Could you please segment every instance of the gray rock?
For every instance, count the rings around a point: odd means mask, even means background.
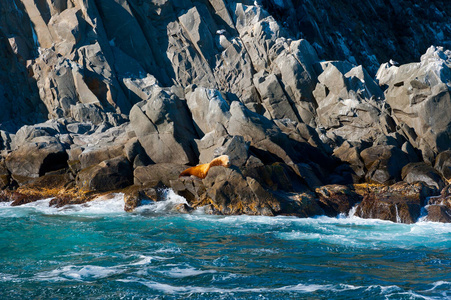
[[[331,61],[333,62],[323,62],[320,64],[322,72],[318,77],[318,83],[313,94],[318,104],[317,113],[317,120],[318,124],[341,139],[353,142],[372,141],[390,129],[387,123],[391,123],[389,117],[384,113],[380,99],[384,96],[380,89],[362,66],[354,67],[348,63]]]
[[[161,163],[145,166],[141,166],[137,167],[134,171],[134,181],[135,185],[152,186],[158,186],[163,185],[167,187],[171,187],[171,180],[177,180],[181,172],[187,168],[187,166],[179,164],[167,163]]]
[[[124,156],[120,156],[115,158],[106,160],[98,164],[81,170],[78,174],[76,181],[78,187],[84,190],[101,192],[104,191],[110,191],[124,188],[132,184],[133,184],[133,172],[129,161]]]
[[[434,167],[445,179],[449,180],[451,177],[451,150],[447,150],[438,154],[436,158]]]
[[[182,164],[196,164],[198,160],[198,155],[194,148],[194,139],[198,137],[195,132],[191,118],[189,116],[188,111],[184,102],[174,95],[161,90],[160,92],[153,94],[151,99],[139,103],[134,106],[130,113],[130,123],[137,136],[140,143],[152,161],[156,163],[175,162]]]
[[[201,163],[207,163],[216,157],[223,155],[228,155],[231,164],[235,166],[239,167],[243,166],[246,162],[248,158],[249,154],[249,143],[244,141],[244,138],[241,136],[235,136],[231,137],[227,136],[221,136],[215,140],[210,133],[209,135],[204,136],[204,138],[198,142],[198,147],[200,154],[199,159]]]
[[[436,188],[434,189],[440,190],[445,187],[445,181],[439,173],[431,166],[423,162],[416,163],[410,163],[403,167],[402,172],[402,180],[409,183],[413,183],[418,181],[426,184],[431,187]]]
[[[58,142],[56,138],[45,136],[35,137],[33,141],[22,145],[17,149],[9,154],[6,158],[6,165],[12,176],[18,183],[22,183],[31,178],[36,178],[45,174],[45,173],[67,167],[68,156],[62,144]]]
[[[382,184],[392,184],[400,180],[401,180],[401,171],[404,166],[409,163],[407,155],[399,149],[393,146],[374,146],[366,149],[361,152],[360,155],[363,160],[366,169],[368,170],[365,178],[368,182],[372,182]]]
[[[417,137],[414,146],[418,148],[429,149],[435,154],[449,149],[451,130],[449,115],[450,90],[449,82],[451,78],[450,66],[451,56],[451,52],[440,47],[430,47],[427,51],[421,58],[421,62],[403,65],[396,69],[396,72],[387,83],[389,87],[385,93],[387,102],[392,108],[398,123],[404,123],[408,126],[413,129]]]
[[[223,125],[224,127],[228,127],[228,123],[231,115],[229,103],[225,99],[221,93],[217,90],[208,89],[199,87],[187,95],[187,104],[192,116],[193,121],[196,127],[197,132],[201,137],[215,129],[218,123]]]

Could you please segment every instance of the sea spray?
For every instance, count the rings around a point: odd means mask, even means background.
[[[66,208],[48,207],[49,199],[16,207],[0,206],[0,276],[0,299],[33,298],[84,298],[88,294],[93,298],[156,298],[177,299],[190,297],[200,299],[276,299],[299,298],[385,298],[442,299],[450,297],[451,275],[449,271],[451,264],[451,226],[447,224],[424,222],[405,224],[361,218],[354,216],[337,218],[321,217],[311,218],[248,216],[213,216],[200,213],[188,214],[170,213],[175,206],[186,201],[168,189],[165,201],[148,203],[133,213],[123,212],[123,195],[119,194]]]

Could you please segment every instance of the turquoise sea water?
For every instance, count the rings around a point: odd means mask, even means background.
[[[451,299],[451,224],[421,222],[409,225],[351,217],[333,218],[322,217],[306,219],[288,217],[210,216],[198,212],[188,215],[167,212],[173,204],[184,200],[168,192],[168,201],[144,206],[134,213],[123,213],[123,196],[119,194],[110,199],[102,199],[86,204],[57,209],[48,207],[49,200],[43,200],[20,207],[12,207],[0,202],[0,299]]]

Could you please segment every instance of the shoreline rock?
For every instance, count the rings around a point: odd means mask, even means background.
[[[38,0],[29,0],[17,6],[9,2],[0,8],[5,17],[0,20],[0,62],[0,101],[5,109],[0,115],[0,187],[8,199],[18,205],[44,197],[54,197],[50,205],[60,206],[88,201],[97,195],[119,190],[124,192],[127,211],[132,210],[144,200],[160,201],[159,188],[170,188],[187,199],[188,205],[178,207],[183,213],[205,205],[213,214],[290,215],[303,217],[346,214],[357,204],[357,215],[413,223],[425,205],[431,220],[448,220],[448,195],[426,206],[425,198],[445,190],[451,175],[451,50],[443,35],[447,12],[436,9],[425,12],[435,23],[425,20],[438,35],[426,38],[430,43],[445,42],[444,46],[426,46],[412,33],[401,39],[404,43],[422,46],[423,56],[416,48],[399,50],[395,43],[381,47],[393,53],[415,55],[419,62],[396,64],[378,47],[367,46],[374,41],[365,32],[375,32],[375,28],[360,28],[369,20],[366,16],[380,16],[380,3],[362,3],[365,20],[358,24],[350,24],[354,37],[339,26],[331,33],[336,18],[327,18],[336,11],[325,8],[330,4],[308,1],[298,8],[290,1],[219,1],[94,1],[92,5],[82,1],[48,1],[45,10]],[[223,154],[229,155],[233,167],[226,170],[215,169],[203,180],[177,178],[180,171],[190,166],[207,162]],[[421,6],[394,1],[392,5],[416,12]],[[386,186],[370,187],[363,193],[358,185],[367,183]],[[347,4],[338,10],[354,15]],[[422,24],[408,23],[409,28],[425,28]],[[379,60],[391,61],[380,65]]]

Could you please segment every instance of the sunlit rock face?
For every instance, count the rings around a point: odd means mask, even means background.
[[[323,185],[339,186],[365,182],[390,185],[403,180],[412,183],[424,173],[415,175],[418,169],[404,166],[419,166],[429,175],[426,185],[441,189],[449,175],[447,169],[451,144],[450,92],[451,68],[449,5],[447,1],[430,1],[426,4],[415,4],[401,0],[364,2],[357,7],[337,1],[260,0],[254,1],[202,0],[196,1],[140,0],[11,0],[0,6],[0,143],[2,188],[12,188],[25,185],[49,173],[69,174],[70,187],[99,191],[146,183],[146,189],[169,186],[200,203],[210,203],[213,211],[226,213],[314,215],[322,211],[316,189]],[[172,166],[177,169],[208,162],[220,155],[229,155],[232,165],[230,170],[214,171],[206,182],[180,182]]]

